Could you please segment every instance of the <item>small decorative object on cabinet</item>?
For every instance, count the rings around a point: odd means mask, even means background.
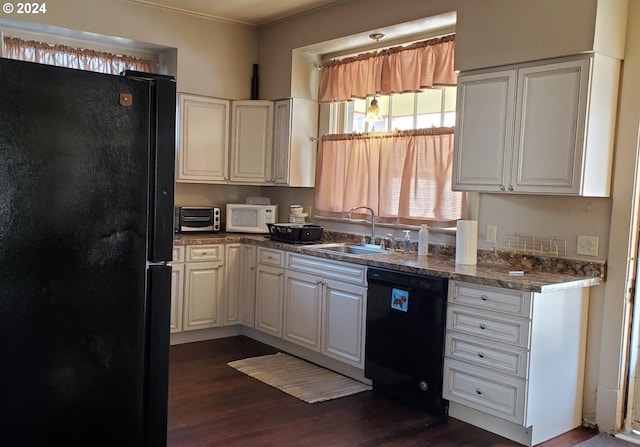
[[[596,196],[609,196],[610,190],[614,132],[616,119],[620,61],[600,54],[590,54],[463,73],[458,78],[457,106],[452,190],[469,191]]]

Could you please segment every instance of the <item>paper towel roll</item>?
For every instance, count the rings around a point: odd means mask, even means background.
[[[477,234],[478,222],[473,220],[457,220],[456,243],[456,249],[455,254],[456,260],[456,264],[473,265],[477,265]]]

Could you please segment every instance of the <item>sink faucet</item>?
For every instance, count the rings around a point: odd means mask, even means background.
[[[369,207],[365,206],[355,206],[357,207],[353,207],[348,213],[348,217],[350,221],[351,220],[353,211],[359,209],[366,209],[370,212],[371,216],[371,240],[370,238],[371,243],[376,243],[374,242],[375,236],[375,213],[373,209]]]

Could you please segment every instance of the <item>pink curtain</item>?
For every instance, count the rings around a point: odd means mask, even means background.
[[[348,101],[354,98],[364,99],[368,96],[385,95],[396,93],[417,92],[423,89],[438,86],[454,86],[457,82],[457,75],[454,71],[454,34],[441,38],[428,40],[405,47],[398,47],[334,61],[325,65],[322,70],[319,89],[319,102],[333,102]]]
[[[451,191],[451,183],[453,148],[453,128],[439,128],[371,135],[331,135],[322,137],[318,153],[315,195],[315,208],[319,215],[343,218],[352,207],[365,205],[374,209],[379,222],[413,224],[428,223],[441,226],[449,226],[462,217],[464,194]]]
[[[8,58],[38,63],[110,74],[118,74],[126,69],[153,73],[157,72],[157,64],[153,61],[130,56],[107,53],[84,49],[79,49],[61,45],[54,45],[33,41],[26,41],[17,38],[5,37],[4,42],[5,50],[4,55]]]

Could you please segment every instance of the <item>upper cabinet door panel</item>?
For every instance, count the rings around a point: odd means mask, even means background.
[[[234,101],[232,105],[233,114],[231,156],[231,182],[264,183],[271,180],[272,143],[273,121],[273,101]]]
[[[227,177],[229,133],[229,109],[230,101],[226,100],[186,94],[179,94],[179,149],[177,181],[200,183],[223,183],[227,181]]]
[[[512,166],[512,180],[515,190],[523,188],[529,192],[579,194],[587,107],[589,59],[582,59],[568,62],[523,68],[518,71],[518,89],[516,111],[515,148],[514,152],[515,160]]]
[[[503,190],[505,183],[504,178],[509,168],[513,129],[516,77],[515,71],[507,70],[474,75],[460,76],[458,80],[456,133],[453,172],[454,172],[454,189],[475,190]]]

